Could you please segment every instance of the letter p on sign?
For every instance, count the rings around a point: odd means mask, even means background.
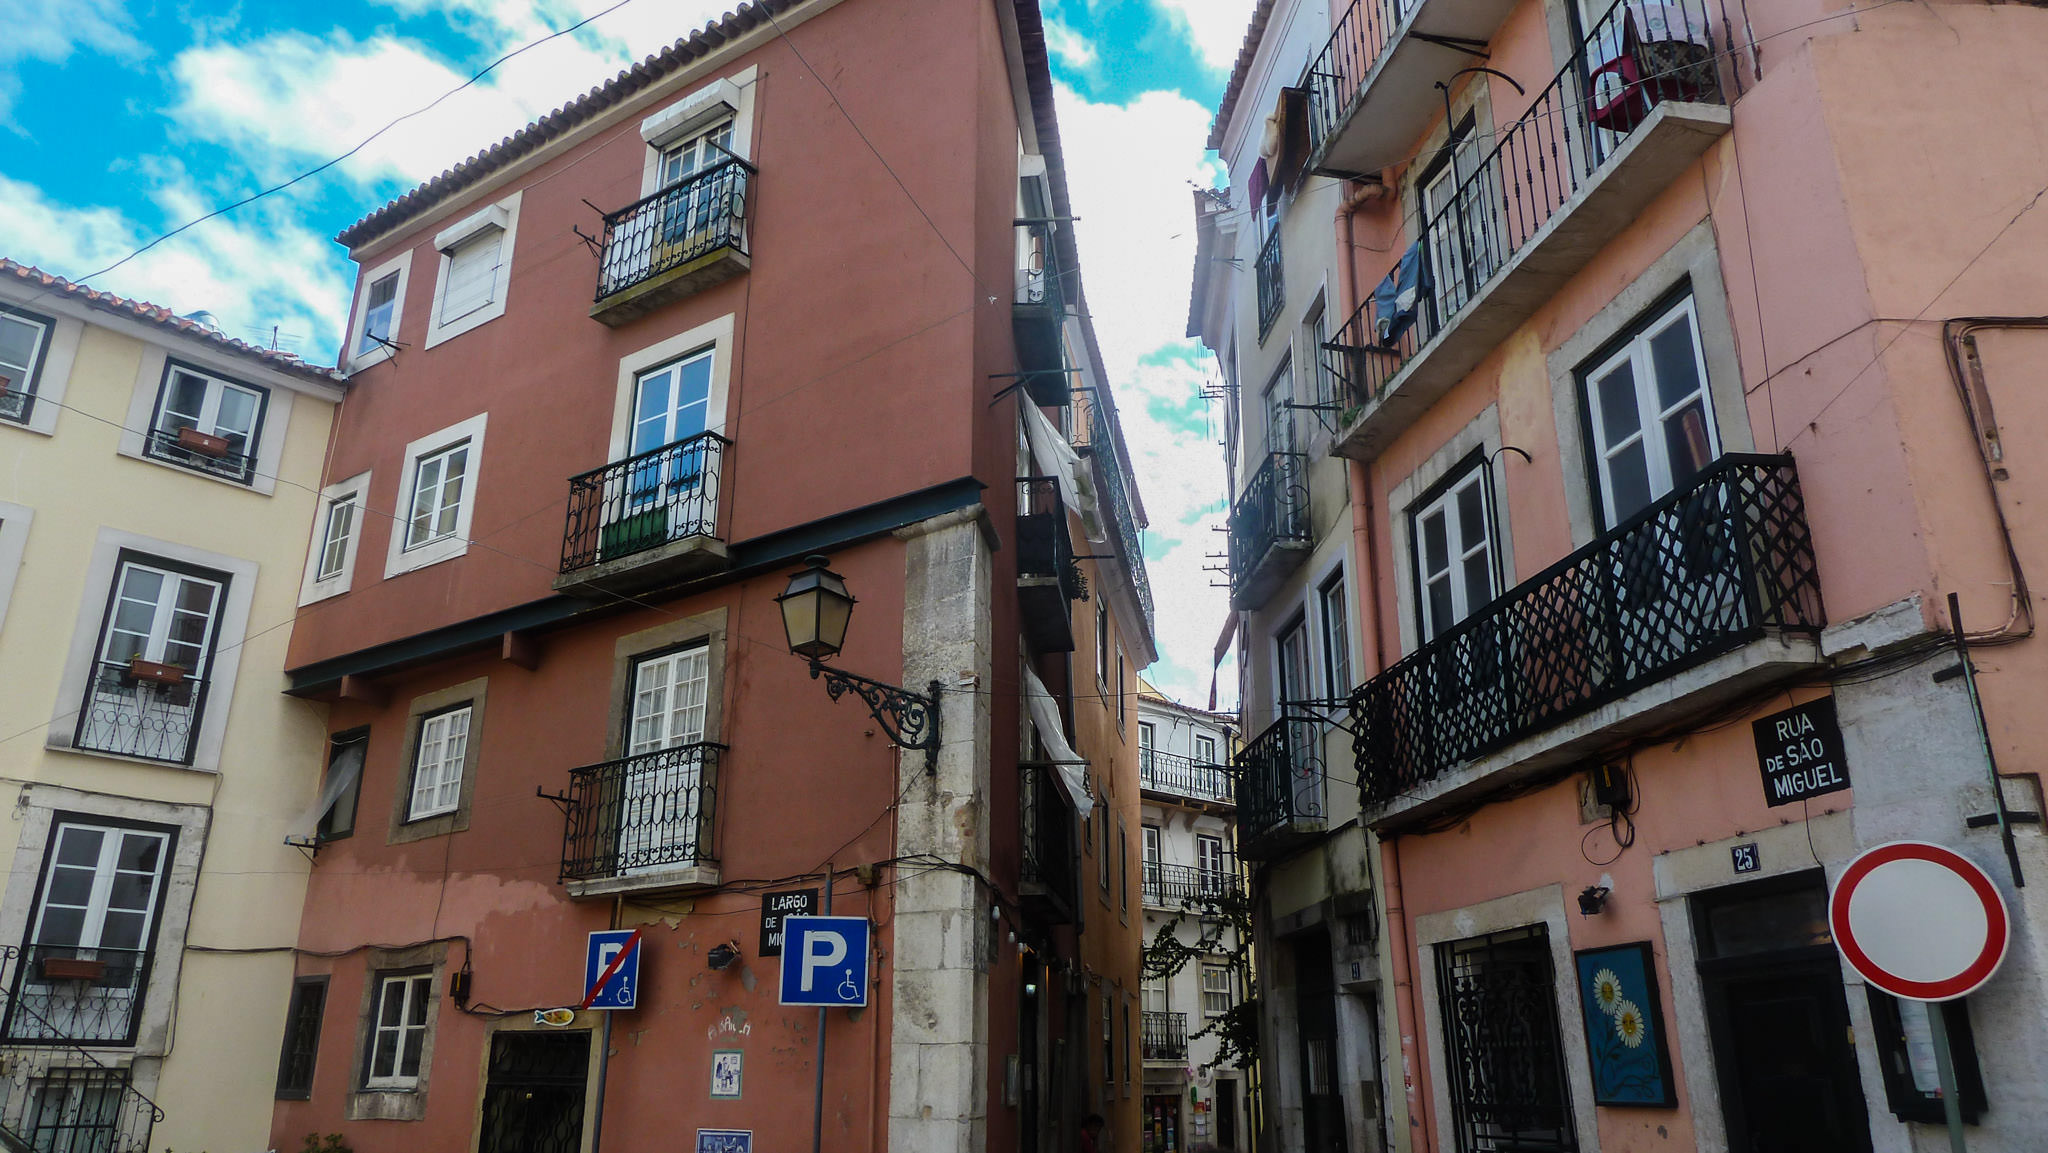
[[[784,951],[781,958],[780,999],[781,1004],[823,1007],[856,1007],[868,1004],[870,940],[871,926],[865,918],[792,916],[784,919]]]

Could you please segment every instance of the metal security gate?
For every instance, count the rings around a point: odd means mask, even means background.
[[[1454,1131],[1460,1153],[1574,1153],[1577,1148],[1560,1042],[1551,958],[1545,927],[1533,926],[1439,945],[1435,948]]]
[[[590,1044],[589,1031],[554,1033],[500,1032],[493,1036],[482,1114],[479,1153],[577,1153],[581,1146]]]

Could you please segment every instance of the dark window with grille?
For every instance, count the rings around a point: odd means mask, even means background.
[[[1552,961],[1545,927],[1538,925],[1437,945],[1435,951],[1456,1148],[1462,1153],[1560,1153],[1577,1149],[1559,1033]]]
[[[538,1033],[500,1032],[492,1036],[490,1060],[482,1110],[479,1153],[575,1153],[582,1148],[586,1080],[590,1054],[590,1035],[587,1031]]]
[[[305,1100],[310,1099],[324,1009],[328,977],[302,977],[295,982],[289,1006],[275,1096],[283,1100]]]

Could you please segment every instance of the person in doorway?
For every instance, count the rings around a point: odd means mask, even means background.
[[[1079,1153],[1100,1153],[1101,1136],[1106,1124],[1105,1118],[1099,1114],[1090,1113],[1082,1122],[1080,1128]]]

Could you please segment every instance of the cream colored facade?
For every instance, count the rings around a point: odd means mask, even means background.
[[[266,1149],[308,859],[284,839],[314,798],[325,750],[325,707],[283,695],[285,657],[339,384],[321,372],[172,321],[161,310],[86,295],[0,261],[0,324],[13,323],[13,348],[33,344],[27,413],[13,395],[0,422],[0,794],[11,819],[0,823],[0,859],[9,863],[0,901],[0,944],[9,948],[0,1068],[0,1127],[36,1144],[62,1125],[94,1125],[103,1106],[114,1133],[94,1148],[247,1151]],[[212,601],[197,676],[173,685],[104,664],[113,584],[134,574],[127,621],[148,615],[143,586],[177,578],[188,605]],[[217,383],[177,386],[209,399],[203,428],[234,423],[240,388],[261,414],[251,460],[196,455],[150,436],[174,373]],[[178,658],[193,617],[158,621],[148,655]],[[67,859],[105,855],[68,873],[47,868],[54,835],[65,828]],[[96,1083],[57,1095],[47,1071],[83,1068]],[[66,976],[47,969],[49,956],[98,965],[97,976]],[[141,957],[114,948],[139,935]],[[197,725],[176,731],[197,700]],[[163,1112],[153,1125],[139,1092]]]

